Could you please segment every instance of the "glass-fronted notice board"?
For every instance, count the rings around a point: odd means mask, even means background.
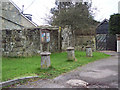
[[[42,32],[41,39],[42,43],[46,43],[50,42],[50,33],[48,32]]]

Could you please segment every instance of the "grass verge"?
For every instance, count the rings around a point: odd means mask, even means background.
[[[93,57],[86,57],[86,53],[84,52],[77,51],[76,50],[75,55],[77,59],[76,63],[75,61],[67,61],[67,53],[65,52],[59,53],[55,53],[51,54],[51,67],[48,69],[43,69],[45,70],[40,69],[41,59],[41,57],[40,56],[36,56],[24,58],[25,57],[17,58],[9,58],[3,57],[2,60],[2,81],[5,81],[17,78],[28,76],[40,76],[40,78],[45,78],[43,79],[48,78],[53,78],[61,74],[69,71],[74,69],[78,67],[89,63],[100,59],[109,57],[110,55],[105,54],[103,53],[97,52],[93,52]]]

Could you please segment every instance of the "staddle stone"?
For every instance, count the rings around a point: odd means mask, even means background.
[[[50,59],[50,54],[52,53],[48,52],[42,52],[41,55],[41,69],[45,69],[49,68],[51,64]]]
[[[93,56],[92,52],[92,48],[90,47],[86,47],[86,56],[88,57],[92,57]]]
[[[75,58],[74,47],[68,47],[67,50],[67,54],[68,60],[75,60]]]

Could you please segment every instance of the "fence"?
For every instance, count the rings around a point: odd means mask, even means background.
[[[3,41],[2,39],[3,56],[29,56],[37,55],[38,54],[42,51],[43,47],[47,47],[43,45],[42,46],[41,39],[41,30],[43,29],[37,28],[32,28],[34,29],[30,29],[14,30],[2,30],[2,37]],[[56,30],[49,29],[50,34],[51,34],[50,36],[51,40],[49,44],[49,48],[50,52],[57,52],[58,48],[58,47],[57,43],[58,45],[57,36],[58,32],[57,28]]]

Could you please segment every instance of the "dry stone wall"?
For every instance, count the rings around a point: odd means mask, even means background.
[[[41,29],[39,28],[35,28],[37,29],[30,29],[14,30],[2,30],[2,40],[3,38],[2,42],[3,54],[2,52],[3,56],[9,56],[13,57],[18,56],[25,56],[25,57],[27,56],[40,55],[41,50],[42,52],[42,48],[43,46],[41,44],[41,37],[40,33]],[[49,44],[49,50],[52,52],[56,52],[57,50],[57,42],[58,42],[56,38],[57,38],[57,37],[56,33],[57,35],[57,30],[53,30],[55,31],[50,30],[51,34],[51,40]],[[56,34],[54,34],[55,32]],[[44,47],[46,47],[45,45]]]
[[[95,36],[87,35],[89,36],[80,35],[82,36],[76,36],[75,39],[76,40],[75,44],[75,48],[76,50],[85,51],[86,49],[86,47],[91,47],[93,51],[96,51],[96,43]]]
[[[86,47],[91,47],[94,52],[96,49],[96,45],[95,36],[93,34],[89,35],[81,35],[78,31],[76,35],[76,31],[71,31],[71,28],[69,27],[65,27],[62,31],[62,50],[66,50],[67,47],[72,47],[70,46],[75,47],[75,50],[85,51],[86,49]]]
[[[3,56],[31,56],[37,53],[40,49],[40,32],[38,28],[38,30],[36,29],[29,30],[25,29],[21,30],[2,30],[2,40],[3,38],[2,42],[3,52]]]
[[[53,52],[58,52],[59,50],[62,51],[59,48],[59,45],[61,48],[63,52],[64,51],[68,48],[66,47],[74,47],[75,49],[76,50],[85,51],[86,47],[90,46],[94,52],[96,49],[95,37],[92,35],[93,36],[87,35],[89,36],[79,35],[75,35],[75,34],[71,29],[70,27],[65,27],[61,32],[61,40],[59,36],[60,34],[58,28],[57,28],[53,30],[52,28],[46,29],[48,28],[41,29],[43,28],[33,28],[29,29],[13,30],[2,30],[2,54],[3,56],[18,57],[25,56],[25,57],[29,56],[40,55],[40,52],[45,51],[42,49],[46,49],[44,50],[52,53]],[[47,29],[50,34],[50,42],[46,44],[43,44],[41,41],[41,36],[42,30],[46,30]]]
[[[50,32],[50,37],[49,50],[51,52],[58,52],[59,51],[58,46],[59,42],[58,37],[58,31],[52,30]]]

